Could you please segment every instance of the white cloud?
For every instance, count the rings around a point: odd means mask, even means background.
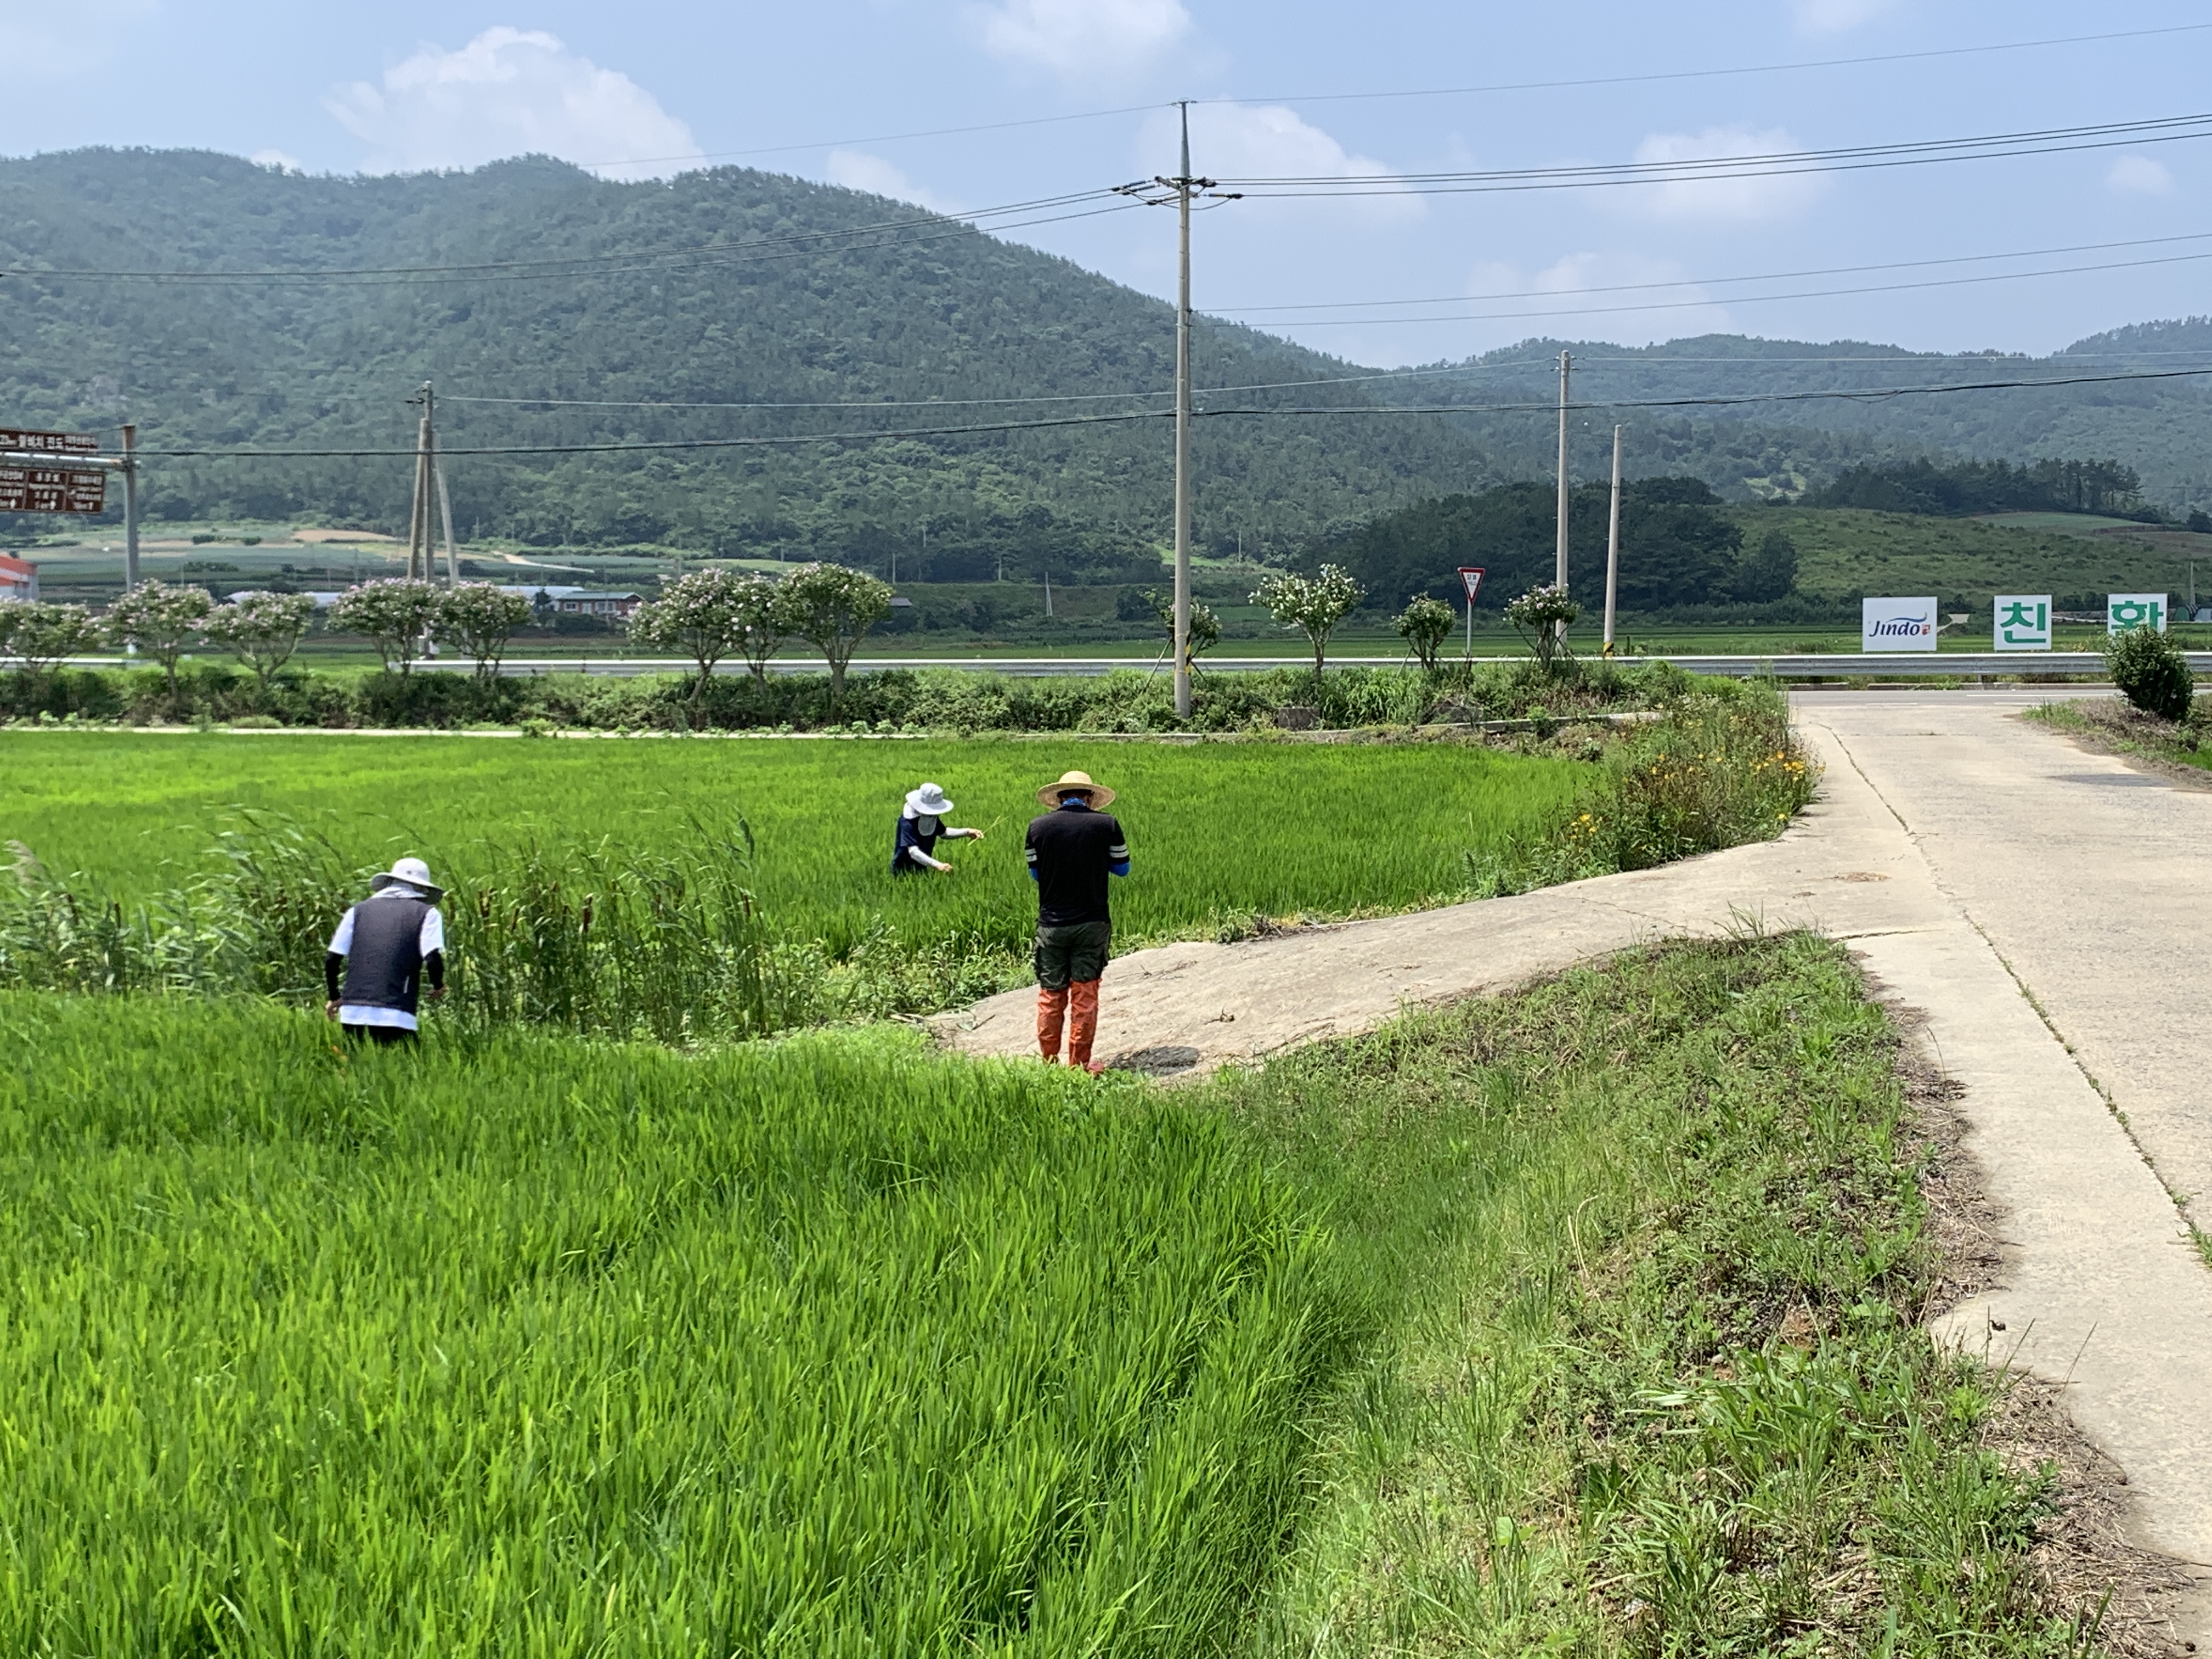
[[[0,12],[0,81],[57,80],[80,76],[107,64],[130,25],[150,15],[155,9],[155,0],[75,0],[67,9],[11,3]]]
[[[1511,339],[1534,334],[1565,335],[1577,317],[1589,316],[1596,337],[1629,345],[1703,333],[1734,331],[1730,314],[1707,287],[1686,280],[1684,268],[1672,260],[1632,252],[1584,251],[1567,254],[1533,274],[1510,264],[1486,261],[1473,268],[1468,283],[1470,312],[1497,314],[1485,332]]]
[[[302,173],[306,171],[304,165],[299,159],[283,150],[273,149],[264,149],[255,152],[248,158],[256,165],[283,172]]]
[[[1664,220],[1748,222],[1781,217],[1802,209],[1825,191],[1826,179],[1819,173],[1803,173],[1729,178],[1692,178],[1622,188],[1623,204],[1631,211]],[[1796,151],[1802,147],[1792,136],[1782,129],[1754,130],[1738,125],[1697,132],[1652,134],[1639,145],[1634,159],[1639,163],[1661,163],[1765,155]]]
[[[941,214],[958,211],[955,205],[908,178],[901,169],[885,159],[867,153],[842,148],[831,149],[824,170],[828,183],[918,205]]]
[[[1394,170],[1376,159],[1348,151],[1332,136],[1284,106],[1209,103],[1193,106],[1189,114],[1193,166],[1199,174],[1222,179],[1289,177],[1355,180],[1387,176]],[[1139,131],[1139,153],[1152,173],[1172,174],[1180,164],[1178,116],[1164,109],[1148,116]],[[1420,217],[1426,209],[1419,198],[1398,189],[1373,196],[1315,198],[1301,205],[1355,207],[1367,215],[1399,219]]]
[[[1795,10],[1800,30],[1810,35],[1832,35],[1853,30],[1897,8],[1902,0],[1795,0]]]
[[[544,153],[584,165],[609,178],[665,176],[701,160],[699,148],[686,125],[666,112],[654,97],[619,71],[599,69],[550,33],[502,27],[488,28],[457,52],[427,45],[384,74],[380,86],[362,81],[335,89],[325,106],[343,126],[373,146],[363,171],[374,173],[465,167],[522,153]]]
[[[2171,193],[2174,185],[2171,173],[2162,162],[2143,155],[2124,155],[2114,161],[2106,176],[2107,187],[2117,193],[2127,195],[2155,196]]]
[[[1194,22],[1182,0],[1002,0],[975,14],[987,50],[1012,61],[1037,64],[1067,76],[1121,72],[1142,66],[1188,34]]]

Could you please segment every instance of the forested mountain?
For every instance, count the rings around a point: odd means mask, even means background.
[[[940,221],[890,234],[864,228],[921,216],[882,198],[733,167],[692,173],[666,183],[613,184],[541,158],[448,174],[306,178],[210,153],[85,151],[0,162],[0,424],[111,425],[129,411],[149,447],[411,447],[415,414],[402,401],[425,378],[437,382],[447,450],[529,442],[584,445],[974,424],[1166,408],[1164,400],[1049,401],[1163,391],[1173,377],[1172,308],[1060,260]],[[985,576],[1001,553],[1070,575],[1155,564],[1171,510],[1171,425],[1153,419],[1041,431],[736,451],[451,459],[456,527],[552,544],[666,542],[729,552],[817,552],[873,563],[893,538],[909,575]],[[1437,418],[1392,416],[1348,422],[1321,416],[1203,423],[1196,441],[1207,538],[1255,551],[1486,476],[1478,446]],[[404,528],[411,461],[164,459],[150,465],[149,513],[171,517],[320,515],[356,526]],[[1312,380],[1346,367],[1245,330],[1208,328],[1196,370],[1212,386]],[[195,271],[466,265],[560,259],[568,265],[465,272],[465,281],[384,276],[290,282],[90,281],[21,274],[42,269]],[[949,408],[668,410],[465,403],[460,397],[759,404],[1045,399]],[[1365,387],[1302,387],[1302,404],[1374,406]]]
[[[1171,436],[1165,419],[766,447],[599,454],[585,447],[1066,419],[1163,408],[1174,356],[1171,309],[1071,264],[872,196],[735,167],[621,185],[538,157],[452,174],[308,178],[206,152],[88,150],[0,161],[0,424],[106,427],[135,416],[147,448],[409,449],[414,387],[435,380],[458,530],[551,545],[641,544],[878,562],[896,544],[902,574],[947,580],[1045,570],[1061,580],[1148,572],[1170,532]],[[1474,406],[1548,401],[1558,342],[1543,341],[1401,378],[1315,386],[1357,368],[1227,323],[1202,323],[1195,357],[1203,396],[1196,442],[1201,543],[1279,558],[1403,506],[1549,473],[1553,422],[1540,409],[1477,413]],[[1859,465],[1901,459],[2110,457],[2140,471],[2144,501],[2178,510],[2212,503],[2212,453],[2199,381],[1936,398],[1577,414],[1573,458],[1581,477],[1602,477],[1613,420],[1629,421],[1632,477],[1695,476],[1731,501],[1796,492]],[[1577,398],[1648,401],[2212,361],[2212,324],[2122,330],[2049,360],[1913,356],[1875,345],[1816,346],[1719,336],[1641,350],[1577,344]],[[411,462],[334,455],[301,459],[161,457],[149,464],[152,518],[307,518],[385,530],[404,528]],[[579,446],[579,453],[497,457],[461,452],[523,443]],[[75,270],[162,274],[104,281],[38,274]],[[276,283],[220,275],[270,269],[303,273]],[[1292,404],[1342,414],[1230,414]],[[744,403],[745,409],[625,405]]]
[[[2212,374],[2119,382],[2091,377],[2212,368],[2212,318],[2136,325],[2082,340],[2047,358],[1996,354],[1917,354],[1864,342],[1812,343],[1713,335],[1644,348],[1543,338],[1382,383],[1392,397],[1427,406],[1544,402],[1556,396],[1556,358],[1561,349],[1572,354],[1574,399],[1599,405],[1576,416],[1571,452],[1577,474],[1601,477],[1609,465],[1612,424],[1626,422],[1631,474],[1694,473],[1733,500],[1793,494],[1856,464],[1925,457],[2030,464],[2057,458],[2110,458],[2138,474],[2143,502],[2178,514],[2212,506]],[[1553,436],[1520,416],[1471,416],[1500,470],[1523,477],[1549,471]],[[2081,380],[2079,384],[1924,395],[1830,396],[2011,380]],[[1748,397],[1790,400],[1699,406],[1696,400]],[[1610,402],[1679,407],[1606,408]]]

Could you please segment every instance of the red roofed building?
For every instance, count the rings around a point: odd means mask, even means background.
[[[37,601],[39,595],[38,569],[35,564],[0,553],[0,602],[15,601],[28,602]]]

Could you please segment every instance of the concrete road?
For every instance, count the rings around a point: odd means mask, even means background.
[[[1798,692],[1799,726],[1826,768],[1820,799],[1779,840],[1653,871],[1599,878],[1522,896],[1229,945],[1191,943],[1133,953],[1111,964],[1102,1000],[1101,1054],[1162,1076],[1188,1078],[1308,1041],[1370,1029],[1411,1005],[1501,991],[1578,962],[1658,938],[1804,926],[1846,940],[1886,993],[1920,1013],[1936,1061],[1962,1089],[1969,1148],[2003,1218],[2002,1283],[1942,1319],[1946,1337],[2065,1385],[2076,1423],[2129,1474],[2139,1542],[2212,1574],[2212,1280],[2179,1206],[2200,1194],[2212,1218],[2212,1090],[2195,1086],[2194,1020],[2212,957],[2198,912],[2212,793],[2173,787],[2017,719],[2019,710],[2067,688],[1998,687],[1961,691]],[[938,1022],[945,1040],[969,1053],[1028,1054],[1033,993],[1016,991]],[[2212,1644],[2212,1602],[2203,1596],[2173,1610],[2177,1636]]]

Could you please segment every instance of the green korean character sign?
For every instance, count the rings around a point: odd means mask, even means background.
[[[2052,602],[2050,594],[2033,596],[1995,596],[1993,609],[1993,648],[1997,651],[2050,651],[2052,647]]]
[[[2148,628],[2162,634],[2167,630],[2167,593],[2108,594],[2107,635],[2114,635],[2139,628]]]

